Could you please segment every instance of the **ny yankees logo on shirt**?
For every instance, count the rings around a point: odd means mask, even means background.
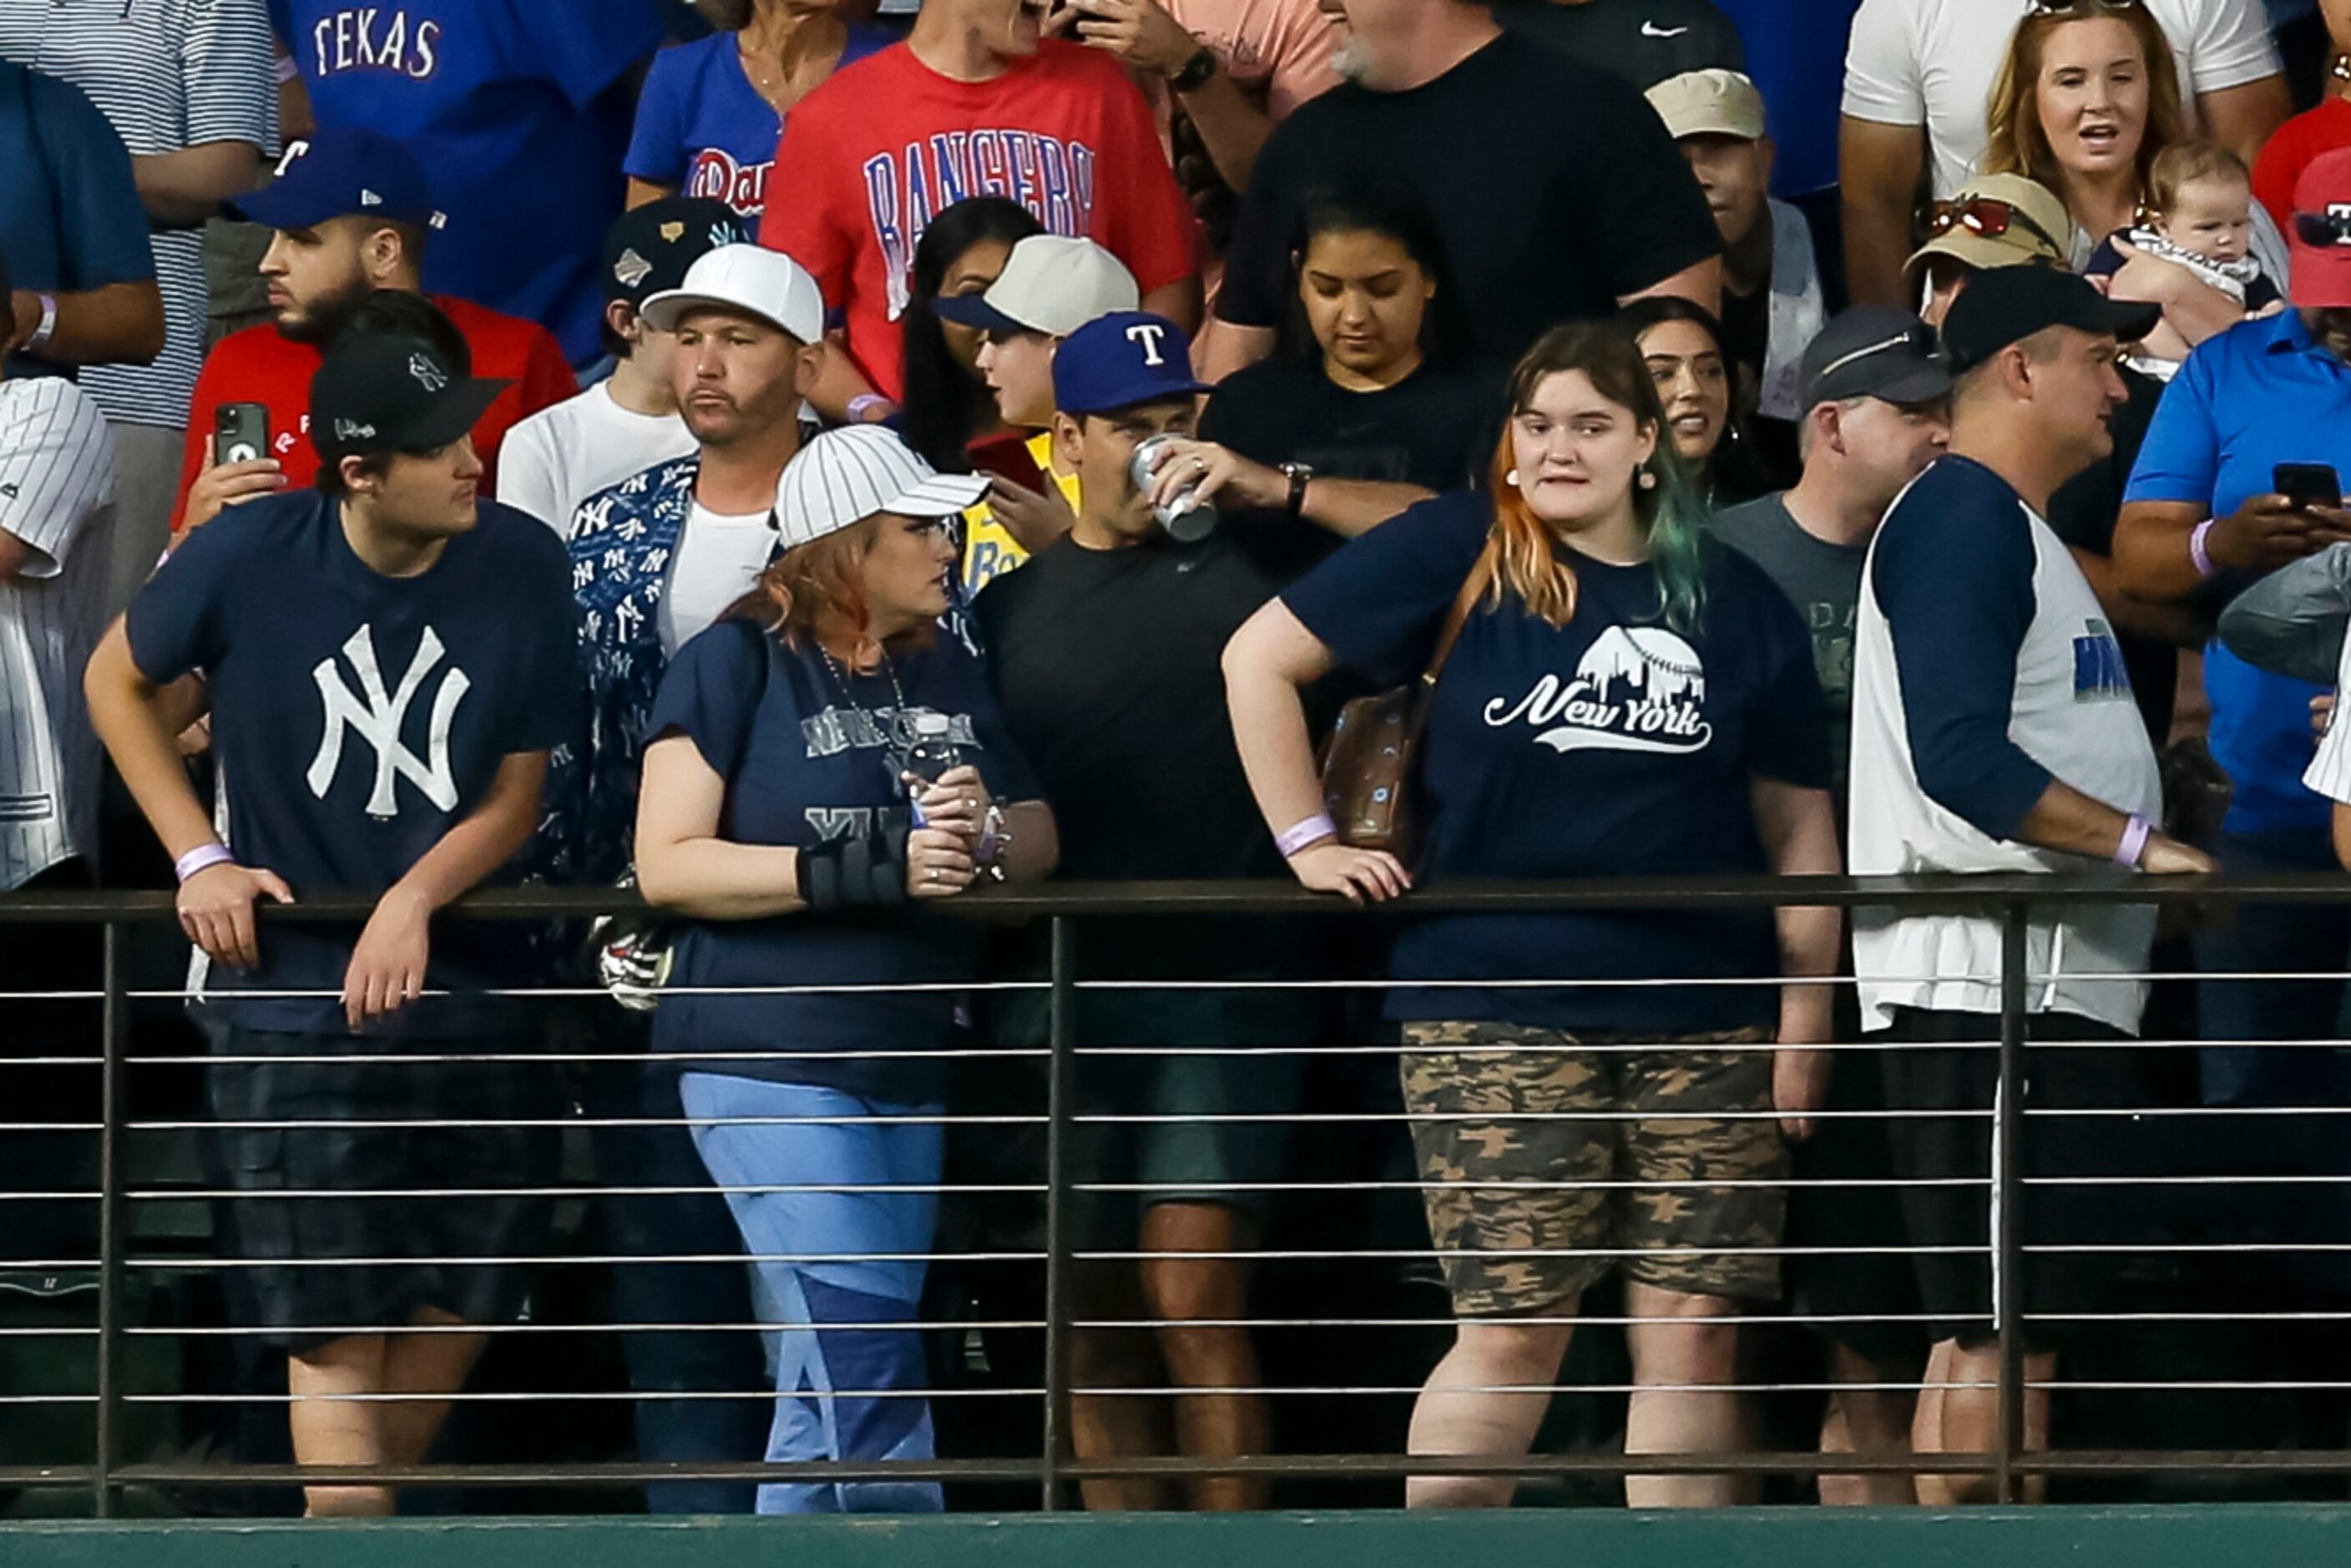
[[[376,750],[376,765],[367,811],[371,817],[385,821],[398,815],[396,777],[405,777],[444,814],[455,809],[459,794],[451,762],[449,737],[458,708],[473,684],[465,671],[452,666],[442,679],[431,704],[427,744],[428,762],[409,750],[401,737],[409,708],[446,651],[432,626],[424,627],[414,655],[396,689],[387,693],[370,625],[360,625],[340,650],[357,674],[365,700],[353,695],[332,657],[322,661],[312,671],[323,704],[325,729],[305,779],[314,797],[323,800],[338,775],[346,729],[355,729]]]

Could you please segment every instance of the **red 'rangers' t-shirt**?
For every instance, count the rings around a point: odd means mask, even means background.
[[[1115,59],[1079,45],[1048,38],[1034,57],[1013,58],[1005,73],[984,82],[956,81],[929,68],[903,43],[839,71],[791,111],[779,145],[770,189],[789,193],[766,208],[759,241],[791,256],[815,276],[830,310],[845,319],[848,350],[872,384],[893,400],[904,395],[900,328],[914,248],[935,214],[967,197],[989,193],[1019,202],[1054,234],[1092,237],[1125,263],[1144,294],[1197,271],[1196,225],[1142,95]]]
[[[206,358],[192,399],[172,524],[175,532],[183,522],[190,488],[203,470],[212,465],[216,410],[238,402],[260,402],[267,408],[271,455],[280,462],[289,491],[312,486],[319,462],[309,437],[309,385],[322,358],[319,348],[287,339],[266,321],[223,339]],[[435,296],[433,299],[470,347],[475,377],[510,381],[471,432],[484,468],[482,494],[495,497],[496,455],[506,432],[528,415],[578,393],[578,382],[557,340],[542,326],[454,297]]]

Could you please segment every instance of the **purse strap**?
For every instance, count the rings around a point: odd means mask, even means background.
[[[1424,692],[1435,686],[1477,602],[1486,591],[1493,577],[1496,546],[1490,538],[1484,546],[1449,610],[1419,685]]]

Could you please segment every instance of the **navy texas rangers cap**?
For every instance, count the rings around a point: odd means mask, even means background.
[[[310,434],[322,461],[331,466],[349,455],[435,452],[470,432],[509,381],[463,377],[430,343],[403,334],[346,330],[329,347],[310,386]]]
[[[321,130],[308,138],[289,143],[270,183],[230,204],[233,214],[279,231],[307,229],[340,215],[370,215],[396,222],[438,227],[444,219],[434,204],[428,181],[417,159],[398,141],[368,130]]]
[[[740,216],[724,203],[710,197],[670,196],[626,211],[608,228],[603,249],[601,281],[605,298],[639,305],[652,294],[682,288],[687,271],[698,258],[719,246],[752,243]]]
[[[1971,280],[1949,308],[1941,331],[1951,372],[1960,374],[1986,363],[2009,346],[2053,327],[2068,327],[2129,343],[2144,338],[2162,317],[2160,306],[2111,300],[2082,277],[2051,268],[2018,266],[1984,271]]]
[[[1073,416],[1110,413],[1155,401],[1193,395],[1210,389],[1192,376],[1190,340],[1175,322],[1146,312],[1120,312],[1102,317],[1077,329],[1059,345],[1052,362],[1056,410]]]

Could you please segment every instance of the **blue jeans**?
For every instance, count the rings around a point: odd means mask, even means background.
[[[752,1300],[767,1338],[778,1398],[766,1453],[769,1461],[928,1459],[935,1454],[922,1343],[909,1324],[916,1318],[935,1226],[945,1138],[940,1125],[830,1124],[807,1119],[935,1114],[938,1109],[888,1105],[824,1088],[693,1071],[680,1082],[684,1107],[704,1164],[725,1194],[752,1263]],[[760,1513],[935,1512],[944,1510],[942,1489],[935,1483],[858,1481],[762,1484],[756,1503]],[[909,1192],[743,1189],[921,1187]],[[743,1118],[795,1119],[745,1124]]]

